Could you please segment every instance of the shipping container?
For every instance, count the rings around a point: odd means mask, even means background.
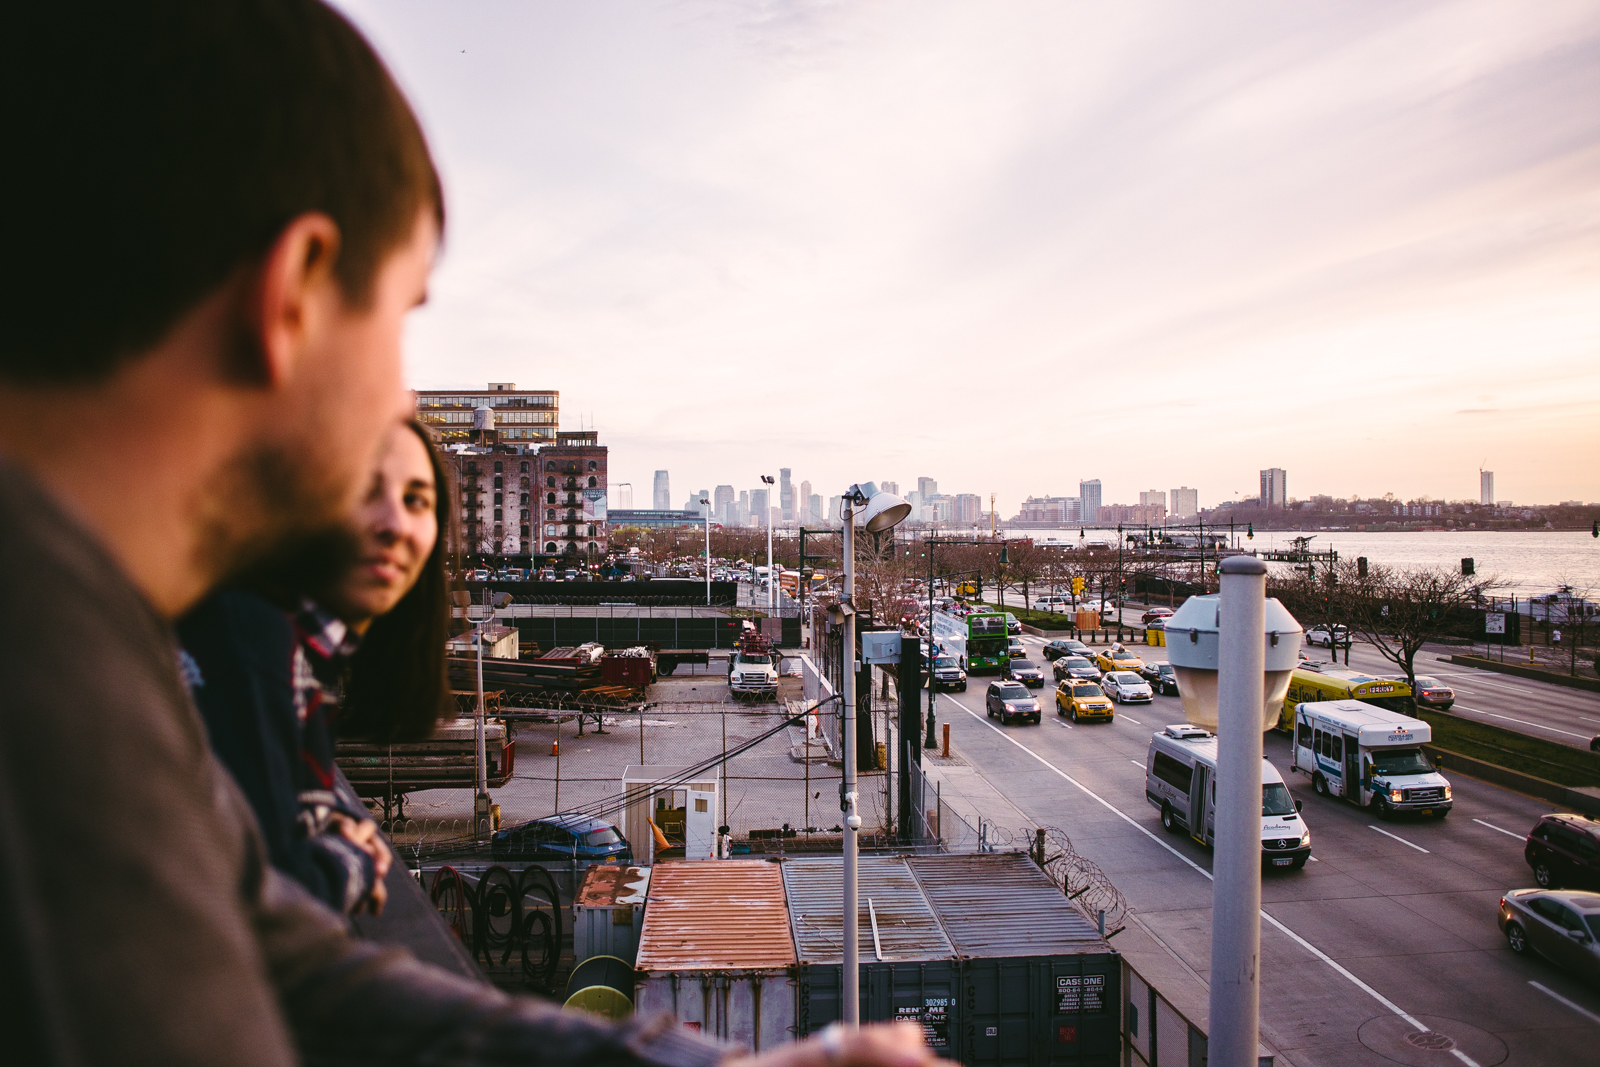
[[[971,1067],[1038,1065],[1057,1067],[1111,1067],[1118,1062],[1120,1047],[1120,959],[1089,921],[1066,900],[1061,889],[1023,853],[915,856],[906,861],[961,961],[961,992],[955,1009],[954,1058]]]
[[[960,973],[954,950],[904,858],[899,856],[863,856],[859,862],[860,985],[862,1022],[909,1020],[921,1023],[930,1048],[943,1057],[952,1057],[952,1013],[959,991]],[[797,955],[796,1037],[811,1035],[842,1017],[842,857],[788,859],[782,867]]]
[[[779,866],[767,861],[668,862],[654,866],[637,954],[634,1000],[640,1015],[666,1012],[682,1024],[756,1053],[793,1040],[795,1000],[793,976],[796,956]]]
[[[588,868],[574,897],[574,962],[580,964],[595,956],[613,956],[631,965],[636,961],[638,939],[652,868],[614,865],[597,865]]]

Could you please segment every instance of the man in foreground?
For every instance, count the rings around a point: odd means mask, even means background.
[[[237,788],[215,762],[180,677],[169,622],[230,574],[337,519],[349,505],[384,430],[405,410],[398,345],[403,314],[421,300],[444,219],[437,179],[417,122],[375,55],[349,25],[316,0],[40,4],[8,13],[8,60],[0,68],[9,161],[1,178],[12,225],[0,286],[0,710],[0,956],[12,981],[0,1005],[7,1062],[62,1065],[370,1063],[713,1064],[726,1051],[672,1026],[643,1021],[617,1026],[487,990],[348,935],[344,922],[266,864],[257,831]],[[765,1055],[770,1067],[919,1067],[930,1059],[914,1030],[879,1028]]]

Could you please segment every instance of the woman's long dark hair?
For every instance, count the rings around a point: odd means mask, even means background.
[[[351,662],[339,719],[339,734],[388,743],[420,740],[430,736],[441,716],[454,710],[449,687],[446,652],[450,623],[450,600],[446,561],[458,549],[453,517],[454,488],[432,432],[414,419],[407,424],[424,444],[434,474],[438,536],[417,581],[392,610],[372,621]]]

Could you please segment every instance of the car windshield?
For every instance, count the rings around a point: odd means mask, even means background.
[[[1009,685],[1000,688],[999,693],[1000,698],[1004,700],[1021,699],[1031,699],[1027,689],[1024,687],[1016,685]]]
[[[1429,773],[1433,769],[1419,748],[1391,748],[1372,750],[1371,755],[1374,772],[1392,775],[1404,775]]]
[[[1123,671],[1116,672],[1111,676],[1119,684],[1131,685],[1142,684],[1142,679],[1136,674],[1129,672]]]
[[[1089,660],[1080,656],[1070,656],[1064,658],[1065,665],[1069,668],[1078,667],[1088,667],[1092,666]]]
[[[957,660],[953,657],[949,656],[940,656],[935,661],[935,666],[941,668],[954,668],[958,666]]]
[[[1175,670],[1169,663],[1164,663],[1157,665],[1157,672],[1164,676],[1169,675],[1175,675]]]
[[[1263,816],[1281,816],[1290,815],[1295,813],[1293,798],[1285,785],[1281,783],[1263,784],[1263,805],[1262,812]]]
[[[1125,650],[1119,650],[1112,653],[1112,658],[1116,660],[1133,660],[1139,658],[1134,654]]]
[[[1097,697],[1102,695],[1098,687],[1091,685],[1073,685],[1071,695],[1075,697]]]
[[[1012,659],[1010,665],[1012,670],[1037,670],[1036,665],[1030,661],[1025,659]]]
[[[595,847],[620,843],[620,837],[614,829],[608,827],[583,834],[583,845]]]
[[[1417,688],[1445,688],[1439,681],[1433,678],[1424,676],[1418,676],[1414,679]]]

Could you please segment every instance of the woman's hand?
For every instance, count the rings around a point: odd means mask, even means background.
[[[387,899],[387,892],[384,881],[392,865],[392,854],[379,833],[377,825],[372,819],[357,820],[341,815],[334,815],[331,820],[342,836],[360,848],[372,858],[374,871],[374,882],[365,901],[365,906],[375,916],[381,914]]]
[[[809,1039],[754,1056],[723,1061],[723,1067],[930,1067],[939,1060],[925,1044],[921,1027],[912,1022],[865,1025],[851,1031],[835,1024]]]

